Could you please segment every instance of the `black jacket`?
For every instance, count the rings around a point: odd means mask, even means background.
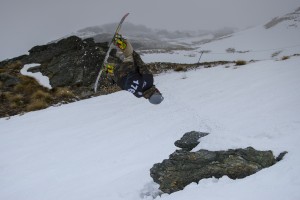
[[[139,98],[143,96],[143,92],[147,90],[153,86],[153,76],[147,67],[138,54],[134,51],[133,54],[133,62],[125,62],[116,67],[114,74],[118,86],[123,90],[129,91]]]

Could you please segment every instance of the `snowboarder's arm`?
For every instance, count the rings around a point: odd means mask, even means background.
[[[124,56],[124,61],[122,62],[133,62],[133,56],[132,58],[133,50],[131,43],[126,39],[119,34],[118,33],[115,37],[114,43],[115,45],[116,46],[121,50]]]

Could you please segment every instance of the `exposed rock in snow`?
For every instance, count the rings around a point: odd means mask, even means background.
[[[280,154],[277,160],[271,151],[258,151],[251,147],[235,149],[230,149],[226,151],[210,151],[202,149],[195,152],[188,152],[199,144],[198,139],[209,134],[206,133],[194,132],[189,132],[184,135],[181,140],[176,141],[176,146],[182,147],[182,150],[178,150],[171,154],[169,158],[160,163],[155,164],[150,170],[150,174],[154,181],[160,185],[160,190],[165,193],[172,193],[181,190],[190,183],[196,182],[196,183],[203,179],[215,177],[216,178],[220,178],[224,176],[227,176],[232,179],[238,179],[246,177],[260,171],[261,169],[269,167],[273,165],[278,161],[282,159],[285,153]]]

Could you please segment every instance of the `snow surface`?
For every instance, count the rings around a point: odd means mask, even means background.
[[[275,200],[300,200],[300,144],[300,57],[296,56],[284,61],[279,58],[289,52],[283,51],[278,57],[270,58],[273,50],[262,56],[258,54],[245,54],[246,58],[262,60],[242,66],[220,66],[184,72],[170,72],[155,77],[156,84],[166,99],[159,105],[151,105],[146,99],[138,99],[128,92],[122,91],[112,94],[98,97],[13,117],[0,119],[0,199],[7,200],[122,200],[158,199],[165,200],[200,199],[213,200],[227,199],[234,200],[270,199]],[[201,149],[216,150],[224,150],[251,146],[259,150],[272,150],[276,156],[281,152],[288,151],[284,159],[275,165],[243,179],[232,180],[225,176],[219,179],[212,178],[188,185],[184,190],[168,195],[158,196],[158,185],[154,183],[150,176],[150,168],[156,163],[160,162],[176,150],[174,142],[187,132],[192,130],[210,132],[208,136],[204,137],[194,151]],[[286,25],[266,30],[258,27],[206,45],[200,48],[217,52],[231,47],[241,50],[279,49],[284,46],[299,45],[299,29],[291,29],[286,33]],[[159,61],[167,58],[174,62],[199,61],[197,56],[192,57],[184,56],[185,54],[192,55],[198,52],[193,51],[170,54],[156,54],[143,56],[149,62]],[[203,60],[220,60],[222,54],[208,54],[203,56]],[[231,61],[237,59],[235,54],[226,54]],[[288,48],[294,53],[300,53],[298,48]],[[270,40],[262,44],[267,37],[269,32]],[[274,35],[278,35],[279,39],[272,40]]]
[[[47,76],[42,75],[42,73],[41,72],[31,73],[33,72],[28,72],[28,68],[29,70],[30,68],[40,66],[40,64],[34,63],[30,64],[23,65],[25,66],[20,70],[21,74],[35,78],[41,85],[50,89],[52,89],[52,85],[51,87],[49,79]]]
[[[169,53],[146,54],[142,56],[143,60],[148,63],[155,61],[159,62],[188,63],[197,63],[200,57],[202,51],[210,51],[203,54],[201,58],[201,62],[206,62],[220,60],[234,61],[235,60],[244,60],[248,61],[253,60],[262,60],[279,59],[283,57],[295,54],[300,52],[300,22],[290,21],[285,21],[269,29],[267,29],[263,26],[256,27],[232,34],[232,35],[224,37],[212,42],[201,45],[190,45],[196,50],[192,51],[186,51],[182,50]],[[245,53],[229,53],[225,50],[229,48],[233,48],[237,51],[249,51]],[[272,56],[275,52],[281,52],[276,56]],[[188,39],[186,43],[190,42]]]
[[[209,132],[211,134],[202,139],[197,149],[222,150],[252,146],[260,150],[272,150],[277,155],[284,150],[289,152],[282,161],[251,176],[238,180],[232,180],[227,177],[202,180],[199,184],[192,183],[183,190],[169,195],[159,196],[155,199],[171,200],[194,199],[228,199],[235,200],[246,199],[300,200],[300,144],[300,102],[300,56],[283,61],[263,61],[250,64],[235,69],[221,66],[182,73],[167,73],[155,77],[156,84],[165,96],[164,102],[156,106],[143,99],[138,99],[128,92],[123,91],[58,107],[54,107],[13,117],[8,120],[4,118],[0,119],[0,199],[11,200],[72,200],[95,199],[117,200],[152,199],[157,193],[158,185],[152,182],[149,171],[153,164],[167,158],[176,148],[173,143],[185,133],[192,130]]]

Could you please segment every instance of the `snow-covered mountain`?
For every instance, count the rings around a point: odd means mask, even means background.
[[[295,54],[300,52],[300,8],[284,16],[275,18],[266,24],[218,38],[219,39],[203,44],[199,44],[190,46],[196,49],[193,51],[186,51],[182,50],[178,51],[174,51],[171,53],[162,53],[154,57],[158,57],[158,61],[167,62],[197,63],[202,52],[204,52],[201,58],[201,62],[220,60],[244,60],[248,61],[253,60],[261,60],[276,59]],[[145,54],[143,58],[147,62],[152,62],[154,54]]]
[[[19,116],[0,118],[0,199],[11,200],[81,200],[85,199],[126,200],[161,200],[203,199],[212,200],[222,199],[241,200],[265,199],[280,200],[300,200],[300,174],[299,170],[300,160],[300,89],[300,56],[293,56],[282,61],[281,56],[299,54],[299,21],[294,21],[295,25],[291,26],[292,20],[285,20],[267,29],[263,26],[258,27],[234,34],[221,40],[202,45],[195,51],[176,52],[172,54],[145,54],[144,58],[149,62],[164,60],[183,62],[198,60],[198,56],[183,56],[195,54],[201,50],[208,50],[212,52],[203,54],[202,60],[241,59],[261,60],[242,66],[223,65],[184,72],[169,72],[155,77],[155,83],[166,99],[157,107],[142,99],[138,99],[128,92],[122,91],[85,100],[57,107],[53,107]],[[154,163],[160,162],[175,150],[174,141],[180,138],[184,133],[192,130],[209,132],[196,149],[222,150],[240,148],[251,146],[260,150],[272,150],[276,156],[283,151],[289,151],[281,162],[244,179],[232,180],[227,177],[206,179],[189,185],[183,190],[169,195],[156,196],[159,187],[152,180],[148,171]],[[246,53],[229,53],[228,47],[237,51],[253,51]],[[276,56],[272,57],[273,52],[282,51]]]
[[[201,44],[212,40],[221,36],[230,34],[234,32],[234,28],[224,28],[214,31],[201,30],[195,31],[177,31],[159,30],[161,29],[154,30],[143,25],[137,25],[127,22],[125,22],[120,33],[124,33],[125,36],[130,39],[134,47],[137,51],[145,53],[151,50],[169,51],[179,49],[191,49],[191,45],[196,44]],[[84,28],[75,32],[69,35],[75,35],[81,38],[87,38],[92,37],[97,42],[103,42],[110,41],[117,25],[116,23],[112,23],[99,26],[95,26]]]

